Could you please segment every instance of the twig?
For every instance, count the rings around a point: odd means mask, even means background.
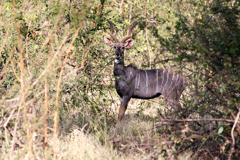
[[[48,27],[52,27],[54,25],[50,23],[51,24],[44,24],[41,26],[36,28],[36,31],[38,31],[44,28]],[[62,24],[66,24],[70,22],[69,21],[65,19]]]
[[[230,153],[228,159],[230,160],[231,158],[231,156],[234,151],[235,141],[234,134],[234,130],[238,121],[240,114],[240,108],[238,112],[238,113],[235,119],[234,124],[231,130],[232,143]]]
[[[11,57],[12,56],[10,56],[6,64],[5,63],[5,67],[3,69],[1,74],[0,75],[0,81],[2,80],[2,82],[1,81],[0,84],[4,81],[3,79],[5,78],[3,78],[4,74],[7,75],[5,73],[10,61]],[[0,51],[0,55],[1,57],[1,53]]]
[[[119,15],[121,15],[122,11],[121,13],[123,2],[125,0],[122,0],[120,4],[120,8]]]
[[[5,124],[3,125],[5,129],[6,127],[8,124],[8,123],[12,116],[16,108],[14,108],[11,112],[8,118],[7,117],[7,121],[4,123]]]
[[[161,125],[163,121],[164,122],[187,122],[202,121],[216,121],[227,122],[234,123],[235,121],[236,120],[226,119],[216,119],[212,118],[214,119],[161,119],[158,123],[157,121],[156,125]],[[239,121],[235,123],[240,123],[240,121]]]
[[[115,109],[116,111],[117,106],[116,105],[111,94],[111,92],[110,92],[108,87],[106,87],[111,97],[112,101],[113,105],[114,103]],[[101,80],[106,84],[104,80],[103,80],[101,76]],[[111,110],[110,109],[110,111],[111,111]]]
[[[43,128],[44,127],[43,131],[44,141],[44,148],[45,156],[45,160],[47,160],[47,154],[48,156],[47,151],[47,129],[48,113],[48,90],[47,79],[48,75],[45,79],[45,97],[44,112],[44,124]]]
[[[145,159],[144,157],[144,160],[148,160],[149,159],[156,153],[160,151],[161,147],[160,147],[146,157]]]
[[[130,6],[130,10],[129,13],[130,11],[129,16],[129,23],[131,20],[132,15],[131,17],[132,9],[132,3]]]
[[[13,134],[12,146],[11,147],[10,156],[13,154],[14,147],[16,139],[16,134],[17,130],[18,122],[20,115],[21,106],[18,106],[17,120],[16,121]],[[9,157],[10,158],[11,160],[11,157]]]
[[[21,33],[20,29],[19,18],[17,22],[16,21],[17,35],[17,39],[20,55],[20,78],[21,94],[22,104],[24,107],[24,115],[27,115],[27,111],[25,89],[26,85],[25,82],[25,70],[24,55],[24,51],[22,47]],[[30,129],[28,121],[28,117],[26,116],[24,116],[24,122],[26,127],[27,141],[27,145],[25,145],[29,147],[30,160],[31,158],[32,160],[34,156],[32,155],[34,154],[33,151],[30,139]],[[16,9],[16,5],[14,1],[13,6],[14,16],[16,17],[17,12]]]
[[[67,61],[68,56],[71,51],[73,44],[75,41],[81,28],[81,27],[79,27],[75,32],[74,36],[70,45],[67,50],[65,58],[62,65],[58,81],[57,85],[57,89],[55,105],[54,118],[54,144],[53,148],[54,152],[53,159],[56,160],[57,158],[57,151],[56,153],[57,145],[57,139],[58,123],[58,103],[60,91],[60,87],[63,73],[65,65]],[[80,22],[80,26],[81,26],[82,26],[82,22]]]
[[[2,46],[0,50],[0,57],[1,55],[3,50],[6,43],[7,41],[8,43],[8,36],[7,37],[6,35],[4,42],[2,42]],[[8,33],[7,31],[7,36],[8,34]],[[1,9],[0,8],[0,10],[1,10]]]
[[[236,117],[232,112],[231,114],[234,120],[235,118],[236,120]],[[236,127],[240,128],[240,125],[238,123]],[[240,130],[236,130],[238,133],[240,136]]]
[[[37,28],[36,27],[36,31],[38,31],[46,27],[50,27],[54,25],[52,24],[46,24],[41,26]]]
[[[149,55],[149,64],[151,70],[151,60],[150,49],[148,37],[148,33],[146,32],[148,32],[147,27],[147,20],[146,22],[146,26],[145,31],[146,35],[144,36],[146,36],[147,44],[147,48]],[[146,0],[145,1],[145,15],[147,19],[147,4]]]
[[[15,76],[20,83],[21,81],[19,77],[16,72],[13,62],[11,56],[9,59],[11,63],[11,66]]]
[[[31,86],[32,87],[34,87],[45,73],[49,70],[50,67],[51,69],[51,66],[54,61],[57,57],[57,56],[60,52],[62,48],[65,43],[65,40],[66,42],[68,35],[72,32],[70,31],[69,31],[66,36],[62,41],[62,42],[57,51],[54,55],[50,62],[48,64],[44,71],[43,71],[37,79]],[[50,38],[48,38],[47,43],[49,39]]]

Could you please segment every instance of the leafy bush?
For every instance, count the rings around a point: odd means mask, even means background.
[[[0,103],[0,149],[2,159],[38,158],[65,159],[76,156],[82,156],[88,159],[96,158],[103,159],[133,159],[169,158],[183,159],[215,158],[222,159],[239,157],[239,124],[240,84],[239,80],[240,74],[240,61],[239,50],[240,46],[239,7],[238,1],[166,1],[103,1],[45,1],[37,2],[29,1],[9,1],[1,4],[0,41]],[[113,65],[113,51],[103,43],[103,35],[109,35],[109,26],[107,19],[112,20],[117,37],[123,37],[126,33],[127,29],[133,21],[138,21],[139,25],[134,28],[132,37],[136,42],[133,48],[126,53],[125,60],[126,64],[132,63],[141,69],[160,68],[172,68],[181,72],[185,75],[188,83],[182,97],[181,101],[186,119],[176,113],[164,102],[163,98],[146,101],[132,99],[122,125],[116,126],[115,121],[118,112],[119,98],[114,88]],[[88,144],[78,147],[86,150],[77,150],[73,153],[71,149],[82,144],[77,141]]]

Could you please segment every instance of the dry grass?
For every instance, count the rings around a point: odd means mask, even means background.
[[[63,132],[59,132],[64,135],[58,137],[56,140],[48,133],[47,155],[47,159],[52,158],[54,153],[52,147],[56,146],[56,158],[59,159],[104,159],[102,160],[109,159],[109,160],[116,159],[144,159],[148,154],[148,152],[140,147],[138,147],[138,141],[142,142],[149,138],[151,140],[152,130],[151,132],[152,124],[148,121],[143,121],[137,117],[130,119],[130,116],[126,116],[124,121],[122,125],[117,126],[116,127],[114,123],[107,127],[109,131],[105,136],[103,131],[99,130],[92,134],[87,133],[88,128],[88,124],[86,124],[81,128],[74,124],[79,122],[73,122],[67,121],[64,125],[62,122],[60,128],[67,131]],[[25,151],[23,151],[27,148],[21,149],[15,149],[11,155],[11,148],[7,147],[2,147],[0,159],[29,159],[30,155]],[[41,147],[33,144],[34,155],[36,159],[43,159],[45,153],[47,152]],[[74,117],[77,119],[79,117]]]
[[[119,97],[114,89],[113,64],[113,50],[106,47],[102,41],[102,36],[109,33],[108,27],[104,22],[107,18],[111,18],[116,22],[115,26],[118,36],[123,36],[128,25],[126,17],[140,17],[143,8],[153,6],[149,2],[147,7],[143,1],[122,3],[124,11],[122,16],[115,12],[119,6],[118,1],[108,1],[103,5],[98,1],[40,1],[36,3],[30,0],[18,1],[0,3],[0,9],[3,14],[0,24],[0,38],[1,42],[0,47],[0,159],[111,159],[185,159],[212,159],[220,157],[231,157],[228,151],[236,146],[234,157],[238,157],[239,145],[239,128],[238,117],[232,113],[229,123],[220,123],[216,121],[207,121],[203,119],[195,123],[183,120],[179,123],[170,123],[174,114],[171,107],[166,104],[163,98],[150,100],[131,100],[122,124],[116,125],[116,119],[120,102]],[[135,47],[126,54],[126,64],[136,61],[138,68],[144,69],[164,67],[171,67],[170,63],[163,60],[176,57],[159,46],[159,40],[153,36],[151,25],[156,27],[165,35],[169,34],[165,27],[172,23],[160,24],[155,24],[156,18],[147,24],[149,28],[142,26],[146,21],[142,19],[134,33],[136,42]],[[190,79],[188,89],[186,89],[181,103],[187,108],[194,106],[189,118],[213,118],[213,115],[205,115],[201,111],[207,110],[211,113],[207,104],[202,110],[195,102],[200,102],[201,97],[195,96],[195,90],[199,91]],[[164,11],[169,4],[176,5],[175,2],[164,1],[160,3],[156,1],[153,17],[149,15],[150,21],[154,17],[169,16],[169,11]],[[214,110],[222,112],[225,106],[217,106]],[[188,71],[191,79],[191,73],[197,72],[193,66],[193,71]],[[128,13],[126,6],[135,10]],[[159,121],[163,118],[168,119],[163,123]],[[167,17],[167,21],[174,19]],[[145,9],[144,16],[148,15]],[[148,65],[149,61],[154,66]],[[156,10],[162,10],[159,14]],[[182,68],[177,65],[176,69]]]
[[[109,159],[107,160],[120,159],[142,159],[143,157],[139,155],[125,155],[117,152],[117,150],[114,150],[112,145],[108,145],[108,144],[103,145],[96,139],[90,135],[89,134],[85,134],[82,130],[76,129],[74,129],[70,135],[69,135],[65,141],[61,141],[59,145],[59,153],[58,155],[59,159],[97,159],[101,160]]]

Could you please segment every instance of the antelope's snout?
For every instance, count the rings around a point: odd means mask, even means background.
[[[116,59],[120,58],[120,54],[118,52],[115,54],[115,58],[118,58]]]

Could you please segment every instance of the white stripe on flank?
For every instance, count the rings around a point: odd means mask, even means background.
[[[130,75],[132,75],[132,71],[130,71]]]
[[[138,85],[138,89],[140,89],[139,82],[140,84],[140,72],[139,70],[139,74]]]
[[[158,68],[156,71],[156,77],[157,81],[156,86],[156,92],[158,92]]]
[[[173,75],[170,86],[166,89],[169,90],[171,88],[172,84],[172,83],[174,79],[175,73],[174,75],[175,71],[173,71]]]
[[[167,76],[167,80],[164,86],[164,92],[163,95],[165,92],[165,88],[168,82],[169,72],[169,70],[167,70],[168,72]]]
[[[145,69],[146,77],[146,81],[147,93],[148,91],[148,78],[147,71]]]
[[[135,77],[135,89],[137,89],[137,74]]]
[[[164,68],[162,76],[161,89],[161,94],[162,92],[162,84],[164,80],[164,74],[165,70]]]
[[[180,73],[177,73],[177,78],[175,82],[175,87],[178,80],[179,74]]]
[[[180,79],[181,75],[180,78],[178,73],[177,76],[177,78],[175,83],[175,87],[176,86],[178,79],[179,76]]]

